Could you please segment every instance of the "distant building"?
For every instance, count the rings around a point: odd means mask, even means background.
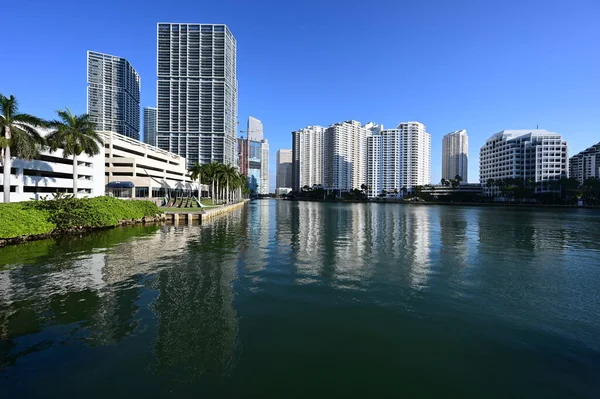
[[[458,194],[461,195],[468,195],[476,197],[483,195],[483,189],[481,184],[477,183],[470,184],[465,182],[464,184],[460,184],[456,189],[450,186],[436,185],[429,185],[423,186],[422,193],[429,194],[438,199],[442,199],[449,196]]]
[[[308,127],[292,132],[292,141],[293,145],[292,154],[292,187],[295,191],[306,186],[312,187],[315,185],[322,185],[324,177],[323,174],[323,162],[324,140],[325,128],[321,126],[308,126]]]
[[[158,118],[157,144],[159,148],[178,154],[187,159],[188,165],[192,165],[196,162],[204,164],[214,161],[226,164],[235,165],[238,90],[236,72],[236,40],[226,25],[217,24],[157,23],[157,108]]]
[[[261,168],[262,156],[262,146],[261,142],[253,141],[248,140],[248,169],[247,177],[248,181],[247,186],[253,194],[260,194],[261,192],[260,188],[261,182],[261,174],[262,166]]]
[[[260,142],[261,146],[261,154],[260,181],[258,193],[261,194],[266,195],[270,193],[270,189],[269,166],[269,147],[268,140],[263,138]]]
[[[87,51],[87,112],[96,126],[97,130],[108,131],[113,131],[131,138],[139,139],[140,127],[140,87],[141,83],[140,76],[125,58],[91,51]]]
[[[323,184],[326,189],[345,191],[360,187],[367,182],[366,176],[367,172],[367,135],[368,129],[360,124],[360,122],[352,120],[334,124],[328,127],[325,132],[323,141],[324,145],[323,156]]]
[[[105,152],[106,174],[105,179],[107,195],[124,198],[162,198],[167,195],[197,195],[198,185],[189,176],[185,158],[113,132],[99,132],[105,143],[104,148]]]
[[[468,181],[468,138],[466,130],[459,130],[449,133],[443,137],[442,154],[442,178],[448,180],[454,179],[458,174],[462,179],[462,184],[466,184]]]
[[[283,187],[278,187],[275,192],[276,196],[280,197],[280,196],[288,194],[292,191],[292,189],[288,187],[289,188]]]
[[[431,183],[431,137],[422,123],[418,122],[407,122],[399,124],[396,129],[384,129],[369,135],[367,139],[367,193],[371,198],[383,193],[391,193],[402,195],[412,191],[415,186],[422,186]]]
[[[252,141],[260,141],[264,139],[263,135],[264,135],[262,122],[258,119],[254,117],[250,116],[247,122],[247,131],[248,139]]]
[[[570,158],[569,163],[569,173],[570,177],[579,180],[579,182],[583,184],[586,179],[593,178],[600,178],[600,143],[598,143],[577,154]]]
[[[498,180],[499,179],[514,178],[522,180],[524,184],[543,182],[559,179],[563,177],[568,177],[568,149],[567,144],[559,134],[543,130],[503,130],[489,138],[480,151],[480,182],[484,187],[484,193],[489,196],[499,194],[499,188],[495,186],[487,187],[488,179]],[[549,191],[549,187],[542,185],[536,188],[537,192]]]
[[[143,111],[144,123],[143,129],[144,133],[144,142],[149,145],[156,146],[157,119],[157,108],[151,107],[145,107]]]
[[[292,150],[286,149],[281,149],[277,151],[276,160],[276,188],[292,188]]]
[[[238,164],[240,173],[248,177],[249,163],[249,141],[245,138],[241,137],[237,139],[238,149],[237,147],[238,160]]]

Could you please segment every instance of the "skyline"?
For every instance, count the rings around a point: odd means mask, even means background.
[[[372,121],[390,128],[407,119],[424,123],[432,137],[432,184],[440,181],[442,137],[453,130],[467,129],[470,137],[469,181],[478,182],[479,168],[478,152],[489,136],[506,129],[545,129],[562,135],[568,141],[570,157],[600,141],[599,97],[600,35],[594,21],[600,10],[598,2],[581,0],[570,3],[533,1],[493,3],[428,1],[423,4],[370,4],[348,1],[342,9],[327,3],[309,1],[284,7],[272,1],[247,4],[237,1],[198,5],[184,0],[165,10],[151,6],[153,2],[133,1],[121,4],[117,15],[110,0],[100,8],[72,1],[36,4],[35,11],[25,13],[26,2],[6,6],[8,30],[21,32],[7,49],[7,57],[21,62],[0,64],[0,84],[0,93],[16,95],[23,111],[51,119],[54,110],[67,106],[79,114],[86,110],[86,51],[93,50],[126,58],[141,76],[141,107],[156,106],[156,26],[160,21],[226,24],[238,40],[239,122],[252,115],[262,120],[271,147],[270,166],[271,187],[275,181],[275,155],[278,148],[291,148],[291,132],[309,125],[328,126],[345,120]],[[103,29],[99,22],[108,19],[121,29]],[[93,11],[94,20],[70,18]],[[23,14],[33,28],[22,30]]]

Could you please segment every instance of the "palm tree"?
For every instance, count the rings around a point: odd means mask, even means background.
[[[237,173],[236,169],[232,166],[228,164],[227,165],[223,165],[222,170],[223,170],[223,174],[226,180],[226,201],[228,204],[231,200],[230,195],[230,182],[234,180],[237,174]]]
[[[198,200],[201,201],[202,195],[202,179],[205,173],[205,169],[204,165],[200,165],[199,162],[195,162],[193,166],[189,169],[190,177],[193,180],[198,180]]]
[[[203,165],[205,172],[204,176],[209,180],[211,187],[211,201],[213,205],[215,202],[215,183],[216,177],[220,163],[219,165],[218,163],[213,161],[213,162]]]
[[[101,146],[105,144],[99,134],[95,130],[95,125],[91,120],[89,114],[75,115],[67,107],[66,111],[56,110],[59,120],[50,122],[50,126],[56,129],[46,137],[51,150],[55,151],[62,147],[64,158],[73,157],[73,196],[77,198],[78,188],[77,157],[84,153],[90,157],[94,156],[100,153]]]
[[[37,129],[46,126],[46,122],[38,118],[28,114],[18,114],[18,103],[14,96],[6,97],[0,93],[0,151],[3,155],[1,163],[3,167],[3,202],[6,203],[10,202],[10,183],[11,157],[16,157],[26,159],[31,159],[39,156],[39,151],[44,145],[45,141]]]

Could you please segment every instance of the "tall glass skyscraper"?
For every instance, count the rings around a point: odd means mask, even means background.
[[[143,141],[149,145],[156,146],[157,119],[157,108],[151,107],[145,107],[143,111],[144,124],[143,127],[144,134]]]
[[[141,80],[138,74],[128,61],[124,58],[92,51],[87,51],[87,111],[98,130],[115,132],[132,138],[139,139],[140,125],[140,92]]]
[[[158,147],[178,154],[186,158],[189,166],[197,161],[202,164],[214,161],[235,165],[237,111],[236,40],[225,24],[199,24],[157,23],[158,47],[157,52],[158,64],[157,100],[158,116],[157,143]]]

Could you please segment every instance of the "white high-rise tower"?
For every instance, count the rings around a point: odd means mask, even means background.
[[[458,174],[462,179],[462,183],[468,183],[468,138],[466,130],[459,130],[449,133],[443,137],[442,156],[442,178],[447,180],[454,179]]]
[[[421,186],[431,183],[431,137],[422,123],[416,122],[399,123],[397,129],[385,129],[368,136],[367,141],[367,177],[368,195],[374,197],[384,192],[389,193],[404,194],[413,190],[415,186]]]
[[[158,122],[157,143],[158,147],[178,154],[186,158],[189,166],[197,161],[203,164],[213,161],[229,164],[235,164],[235,156],[237,117],[236,40],[225,24],[203,24],[157,23],[158,46],[157,50],[158,68],[157,96]]]

